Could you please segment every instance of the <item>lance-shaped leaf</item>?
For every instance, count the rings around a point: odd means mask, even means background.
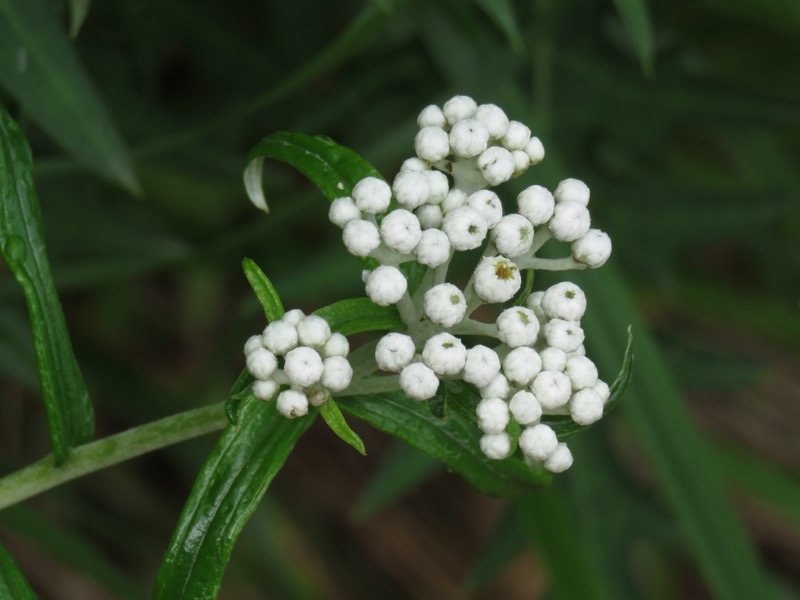
[[[4,547],[0,544],[0,598],[7,600],[36,600],[37,597],[31,588],[26,579]]]
[[[368,331],[405,330],[406,326],[400,318],[395,305],[382,307],[375,304],[367,298],[358,298],[340,301],[318,310],[314,313],[327,320],[333,331],[348,335]]]
[[[242,264],[244,272],[262,307],[269,322],[281,319],[284,313],[284,308],[277,292],[271,282],[256,263],[249,258],[245,258]]]
[[[30,150],[18,126],[4,109],[0,106],[0,247],[6,261],[23,290],[29,311],[41,388],[46,410],[51,441],[56,459],[59,463],[66,458],[70,446],[88,441],[93,434],[94,418],[88,394],[73,352],[63,313],[56,293],[45,248],[40,211],[32,176],[32,163]]]
[[[83,69],[69,40],[56,18],[51,6],[43,0],[0,0],[0,83],[24,108],[27,115],[84,165],[106,179],[118,183],[133,193],[138,193],[139,188],[128,153],[103,103]],[[73,12],[73,24],[82,16]]]
[[[363,442],[359,436],[350,428],[336,403],[333,399],[329,399],[319,407],[319,411],[326,423],[335,434],[345,442],[353,447],[362,455],[366,455],[366,450]]]

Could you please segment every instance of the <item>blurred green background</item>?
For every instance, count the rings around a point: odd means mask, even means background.
[[[704,548],[681,515],[706,494],[703,479],[693,482],[691,464],[673,469],[658,435],[692,439],[694,429],[662,408],[681,398],[703,435],[697,462],[714,466],[778,597],[800,598],[800,140],[800,3],[790,0],[640,2],[631,0],[497,1],[493,0],[255,1],[123,0],[93,3],[76,39],[66,43],[70,5],[65,2],[2,0],[0,4],[0,100],[22,125],[31,144],[50,257],[78,359],[93,398],[100,436],[221,399],[242,367],[241,344],[265,324],[239,267],[242,257],[252,257],[272,279],[286,305],[309,310],[362,293],[359,262],[345,252],[322,196],[294,171],[267,163],[265,183],[272,210],[267,217],[249,205],[240,180],[248,152],[261,136],[279,129],[325,135],[355,150],[390,179],[412,151],[418,111],[461,92],[499,105],[542,139],[548,157],[503,190],[510,207],[519,188],[577,176],[591,186],[593,225],[608,231],[614,241],[613,263],[580,279],[598,308],[589,330],[596,340],[588,349],[609,380],[619,367],[625,325],[638,326],[636,381],[620,409],[573,444],[576,466],[530,505],[563,517],[595,573],[599,598],[718,598],[719,578],[735,577],[701,555],[725,554],[726,531]],[[483,497],[423,458],[356,423],[370,454],[363,459],[317,423],[300,443],[239,541],[223,585],[222,598],[570,598],[557,582],[569,562],[536,526],[519,529],[507,502]],[[146,598],[183,503],[215,436],[208,436],[87,477],[0,513],[0,538],[43,598]],[[8,269],[0,262],[0,467],[4,474],[40,458],[49,448],[24,300]],[[20,83],[19,72],[41,67],[42,75]],[[720,506],[711,481],[707,507]]]

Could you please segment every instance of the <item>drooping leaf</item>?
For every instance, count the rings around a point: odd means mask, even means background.
[[[354,448],[361,454],[366,456],[366,450],[363,442],[359,436],[349,426],[335,401],[331,398],[322,404],[319,408],[319,412],[331,430],[342,440]]]
[[[267,277],[256,263],[249,258],[245,258],[242,263],[244,272],[248,280],[264,310],[268,322],[275,321],[281,319],[284,313],[284,309],[277,292]]]
[[[340,301],[318,310],[313,314],[324,317],[331,327],[332,331],[341,333],[346,336],[367,331],[405,330],[406,326],[400,318],[395,306],[382,307],[375,304],[365,297]]]
[[[263,138],[250,153],[244,175],[245,188],[251,201],[260,209],[269,212],[262,185],[264,161],[267,157],[287,163],[302,173],[331,201],[337,198],[350,195],[353,187],[358,181],[368,176],[383,178],[372,166],[351,150],[339,145],[327,138],[310,136],[303,133],[277,132]]]
[[[0,82],[8,93],[17,99],[28,115],[81,163],[99,175],[122,186],[132,193],[138,193],[139,188],[128,153],[103,103],[83,69],[66,34],[59,25],[51,9],[44,0],[0,0]]]
[[[316,415],[316,410],[298,419],[286,419],[277,412],[274,403],[265,403],[250,397],[239,410],[238,425],[228,425],[202,468],[182,513],[156,580],[154,595],[155,600],[210,600],[217,597],[225,569],[236,539],[272,480],[282,466],[298,439],[311,425]]]
[[[7,600],[36,600],[37,597],[31,588],[25,577],[19,569],[8,552],[0,544],[0,598]]]
[[[42,394],[46,409],[51,442],[57,462],[65,460],[70,446],[87,441],[93,436],[94,416],[88,393],[73,352],[64,317],[52,278],[43,238],[40,210],[32,176],[32,163],[30,150],[18,126],[4,109],[0,107],[0,248],[6,261],[23,290],[28,306]]]
[[[646,0],[612,0],[632,40],[643,71],[647,74],[652,73],[653,59],[653,45],[652,26]]]

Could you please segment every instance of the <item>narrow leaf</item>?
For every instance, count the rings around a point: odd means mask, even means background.
[[[7,600],[36,600],[37,596],[33,591],[26,579],[4,547],[0,544],[0,598]]]
[[[324,317],[331,327],[332,331],[348,335],[368,331],[405,330],[406,326],[400,317],[395,306],[380,307],[366,298],[359,298],[340,301],[318,310],[313,314]]]
[[[255,262],[248,258],[245,258],[242,263],[244,272],[264,311],[268,322],[278,320],[284,315],[284,309],[277,292],[267,277]]]
[[[262,185],[264,159],[269,158],[287,163],[302,173],[315,185],[319,188],[329,201],[341,197],[350,195],[353,187],[358,181],[368,176],[383,178],[374,168],[353,151],[337,144],[330,139],[298,133],[276,132],[262,139],[250,153],[244,175],[245,188],[251,201],[265,212],[269,212]]]
[[[62,309],[53,282],[44,242],[40,211],[32,176],[32,163],[30,150],[18,126],[0,106],[0,245],[4,258],[24,292],[29,312],[42,394],[46,409],[50,436],[56,460],[59,464],[66,458],[70,446],[88,441],[93,436],[94,418],[88,394],[73,352]]]
[[[211,600],[217,597],[225,569],[237,537],[299,438],[310,426],[314,419],[315,412],[297,419],[286,419],[277,412],[274,403],[265,404],[251,397],[239,410],[239,426],[228,425],[199,474],[182,513],[157,577],[154,594],[155,600]]]
[[[60,26],[48,4],[43,0],[0,0],[0,82],[8,93],[17,99],[28,115],[79,161],[102,177],[121,185],[132,193],[138,193],[139,189],[128,153],[103,103],[83,69],[67,36]]]
[[[319,407],[319,412],[332,431],[342,440],[353,447],[361,454],[366,456],[366,452],[364,444],[360,437],[350,428],[336,402],[331,398]]]
[[[636,52],[643,70],[647,74],[652,73],[653,61],[653,44],[652,27],[646,0],[613,0],[625,27],[631,37]]]
[[[88,14],[91,0],[69,0],[70,24],[70,38],[76,38]]]

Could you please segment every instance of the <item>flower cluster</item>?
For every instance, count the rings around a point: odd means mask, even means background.
[[[350,385],[353,371],[347,357],[349,353],[349,343],[346,337],[338,333],[332,333],[328,323],[321,317],[314,315],[306,315],[298,309],[288,311],[280,320],[272,321],[261,334],[252,336],[246,342],[244,348],[247,369],[256,380],[253,385],[253,396],[264,401],[269,401],[277,397],[277,410],[286,417],[293,418],[307,414],[309,405],[320,406],[334,393],[340,392]]]

